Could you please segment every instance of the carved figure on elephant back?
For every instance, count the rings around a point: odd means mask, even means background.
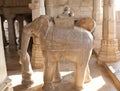
[[[20,57],[22,65],[22,81],[24,85],[30,85],[32,84],[28,84],[32,82],[31,77],[32,70],[29,57],[27,51],[28,46],[31,35],[32,36],[39,38],[41,45],[42,52],[45,59],[44,62],[45,67],[44,70],[44,83],[43,90],[46,91],[52,91],[54,90],[53,81],[60,81],[61,79],[60,72],[59,74],[58,62],[61,60],[74,62],[76,70],[75,73],[75,80],[74,84],[76,89],[80,89],[82,88],[85,81],[89,81],[90,79],[90,73],[88,64],[91,54],[93,46],[93,38],[92,34],[88,31],[86,29],[75,26],[74,25],[74,19],[72,18],[62,18],[62,21],[59,17],[59,19],[48,17],[50,16],[43,15],[45,16],[41,16],[30,23],[26,26],[24,28],[22,36],[21,50],[20,53],[21,53]],[[66,24],[67,22],[67,26]]]

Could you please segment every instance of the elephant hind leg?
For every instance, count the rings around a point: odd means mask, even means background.
[[[56,62],[56,66],[54,76],[53,80],[55,83],[60,82],[61,82],[62,78],[59,71],[59,64],[60,63]]]
[[[91,79],[90,72],[88,64],[86,65],[84,65],[84,64],[80,66],[79,64],[76,64],[76,71],[75,78],[76,76],[75,81],[75,87],[76,91],[78,90],[78,91],[82,89],[83,89],[84,82],[85,83],[90,82],[92,78]]]
[[[43,91],[53,91],[54,90],[53,81],[52,83],[53,79],[54,76],[56,63],[54,62],[47,62],[45,63],[44,76],[44,82]]]
[[[75,88],[76,90],[80,90],[83,89],[83,86],[85,78],[85,65],[80,65],[80,63],[76,63],[76,67],[75,78]]]
[[[53,81],[54,76],[56,67],[56,61],[54,61],[53,57],[51,52],[44,51],[43,54],[45,57],[45,62],[44,75],[44,83],[43,90],[46,91],[53,91],[54,90]]]
[[[90,73],[88,65],[88,63],[90,59],[91,53],[93,51],[90,50],[89,52],[85,50],[86,51],[82,53],[81,57],[76,60],[80,59],[79,63],[76,63],[76,73],[75,84],[77,89],[82,89],[86,78],[88,78],[89,82],[90,80]]]
[[[89,65],[87,65],[85,77],[85,83],[87,83],[91,81],[92,77],[90,76],[90,72]]]

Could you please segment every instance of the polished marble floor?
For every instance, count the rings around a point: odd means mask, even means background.
[[[93,55],[91,58],[90,62],[89,62],[92,79],[91,82],[87,83],[85,83],[84,88],[84,89],[80,91],[118,91],[114,85],[108,74],[105,69],[101,66],[97,64],[97,60],[95,56]],[[34,68],[34,72],[32,77],[34,81],[34,83],[32,87],[28,88],[22,86],[21,83],[21,79],[20,66],[19,64],[15,65],[16,62],[7,62],[8,69],[9,69],[8,73],[9,77],[12,81],[12,85],[14,89],[14,91],[42,91],[43,81],[43,69],[37,69],[35,70]],[[60,65],[60,70],[62,77],[63,78],[61,83],[56,83],[54,84],[55,88],[55,90],[53,91],[75,91],[75,89],[73,87],[74,70],[74,66],[73,63],[63,62],[61,62]],[[15,70],[16,69],[18,70]]]

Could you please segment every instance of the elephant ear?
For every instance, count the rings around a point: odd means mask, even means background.
[[[49,22],[49,17],[46,15],[41,15],[41,16],[37,18],[28,25],[27,26],[31,28],[32,31],[31,31],[34,36],[38,37],[42,35],[44,35],[48,28]]]
[[[49,17],[46,15],[41,15],[41,16],[37,18],[33,21],[32,22],[29,26],[32,26],[33,29],[37,28],[36,29],[43,27],[44,26],[42,25],[47,26],[49,21]]]
[[[84,18],[83,18],[77,21],[75,25],[79,27],[81,27],[91,32],[93,32],[95,27],[96,27],[96,23],[95,22],[92,18],[88,17]]]
[[[49,27],[49,21],[50,17],[46,15],[41,15],[40,18],[39,25],[40,23],[39,28],[40,31],[42,35],[43,33],[43,37],[45,35]]]

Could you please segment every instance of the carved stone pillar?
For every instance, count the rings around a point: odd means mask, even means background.
[[[33,68],[39,68],[43,67],[43,57],[41,49],[40,45],[41,47],[40,43],[39,38],[37,38],[33,36],[33,40],[32,51],[32,56],[31,61]],[[29,4],[30,9],[32,9],[32,18],[33,20],[41,15],[45,15],[45,11],[44,0],[32,0],[32,2],[33,3]]]
[[[1,20],[1,27],[2,29],[3,41],[5,47],[7,45],[7,41],[5,36],[4,23],[5,19],[2,15]]]
[[[29,8],[32,9],[32,18],[33,20],[41,15],[45,15],[45,11],[44,0],[32,0],[32,3],[29,4]]]
[[[115,18],[114,5],[114,1],[116,0],[103,0],[103,32],[102,36],[103,38],[101,42],[101,47],[98,59],[98,63],[107,62],[114,62],[120,60],[120,53],[118,49],[118,40],[116,38],[116,29],[115,24],[116,26],[115,22]]]
[[[54,0],[45,0],[46,10],[46,14],[52,16],[54,16],[54,3],[53,5]]]
[[[17,19],[19,23],[19,48],[21,48],[21,40],[23,27],[23,17],[22,16],[20,17],[21,16],[17,17]]]
[[[95,30],[93,34],[95,38],[94,39],[94,51],[98,56],[98,54],[100,50],[100,46],[101,48],[100,44],[101,46],[102,32],[102,16],[103,14],[102,11],[103,13],[102,8],[102,0],[93,0],[93,10],[92,15],[93,13],[93,18],[96,22],[96,26]]]
[[[101,10],[101,0],[93,0],[93,16],[94,20],[98,23],[99,21],[100,23],[102,19],[100,18],[102,18],[101,13],[102,13]]]
[[[11,80],[8,78],[7,73],[5,59],[4,51],[3,44],[3,40],[2,42],[3,38],[2,40],[2,34],[1,21],[1,16],[0,19],[0,91],[13,91],[11,84]]]
[[[14,24],[14,17],[16,16],[12,15],[6,15],[8,16],[4,16],[6,17],[8,21],[8,25],[9,37],[9,50],[12,51],[16,51],[17,50],[16,41],[15,35]]]

